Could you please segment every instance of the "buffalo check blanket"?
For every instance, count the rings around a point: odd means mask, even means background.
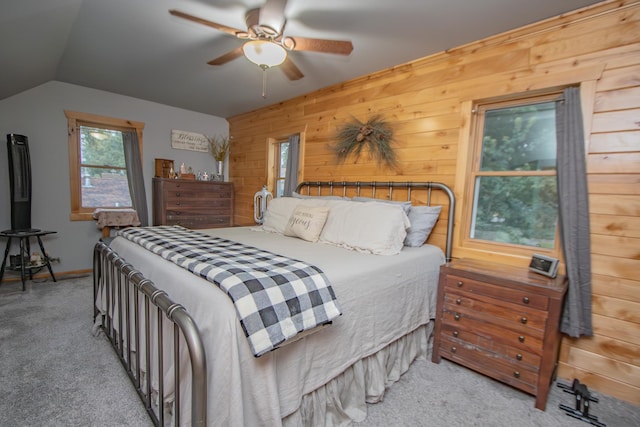
[[[330,322],[340,315],[341,311],[330,283],[321,270],[303,262],[239,243],[207,235],[178,226],[157,226],[151,227],[130,228],[120,231],[119,235],[215,284],[229,296],[234,304],[245,334],[256,357],[263,355],[299,333]]]

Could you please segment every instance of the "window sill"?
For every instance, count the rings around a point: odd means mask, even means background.
[[[76,213],[71,213],[70,218],[71,221],[93,221],[95,220],[92,215],[92,212],[74,212]]]

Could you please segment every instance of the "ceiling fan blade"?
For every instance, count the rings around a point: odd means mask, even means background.
[[[244,33],[244,30],[240,30],[235,28],[230,27],[210,21],[176,10],[168,10],[171,15],[195,22],[222,31],[231,35],[236,36],[240,33]]]
[[[276,34],[281,34],[285,23],[285,17],[284,13],[287,4],[287,0],[267,0],[265,4],[260,8],[259,19],[259,24],[270,28],[274,30]]]
[[[292,60],[288,56],[283,63],[279,66],[282,70],[285,75],[291,80],[298,80],[304,77],[302,73]]]
[[[330,40],[299,37],[287,37],[295,41],[295,46],[293,50],[300,51],[310,51],[345,55],[349,55],[353,49],[353,45],[351,41]]]
[[[225,64],[243,55],[243,51],[242,46],[240,46],[231,51],[230,51],[223,55],[208,62],[208,64],[213,66]]]

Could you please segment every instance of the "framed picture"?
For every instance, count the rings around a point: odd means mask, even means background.
[[[558,266],[559,260],[554,258],[538,254],[533,254],[529,269],[534,272],[553,278],[557,277]]]

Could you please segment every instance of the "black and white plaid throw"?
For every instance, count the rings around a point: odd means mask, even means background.
[[[341,314],[334,292],[327,278],[321,270],[303,262],[239,243],[211,236],[178,226],[133,227],[120,231],[119,235],[213,283],[229,295],[235,306],[243,328],[253,352],[256,357],[266,353],[299,333],[327,323]]]

